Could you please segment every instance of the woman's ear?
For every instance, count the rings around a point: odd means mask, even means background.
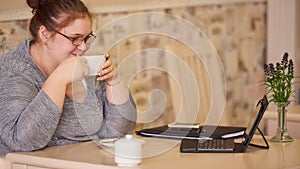
[[[39,31],[39,35],[41,40],[43,44],[47,44],[47,43],[51,36],[51,32],[49,31],[48,30],[45,26],[41,25],[43,26],[40,26]]]

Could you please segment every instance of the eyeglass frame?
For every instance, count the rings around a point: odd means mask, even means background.
[[[75,46],[79,46],[84,42],[86,44],[90,45],[96,37],[93,33],[94,32],[92,32],[85,37],[84,38],[80,37],[74,37],[76,38],[70,37],[56,30],[52,30],[55,32],[68,39],[73,42],[71,43]],[[81,43],[79,44],[75,44],[75,41],[78,39],[82,39]],[[87,41],[91,38],[93,38],[91,42],[87,43]]]

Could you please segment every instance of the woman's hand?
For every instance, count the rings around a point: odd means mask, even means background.
[[[84,76],[88,74],[89,70],[87,63],[87,61],[85,58],[81,57],[77,56],[79,57],[75,57],[69,58],[65,60],[58,66],[54,72],[63,79],[64,79],[65,83],[65,85],[67,85],[73,82],[82,80]]]
[[[98,72],[98,76],[97,80],[106,80],[107,82],[108,83],[115,79],[116,73],[117,75],[117,70],[115,64],[110,60],[110,56],[109,54],[105,54],[106,60],[103,64],[102,67],[101,71]]]
[[[74,94],[73,95],[74,88],[79,89],[85,88],[80,85],[82,84],[77,83],[79,80],[79,82],[83,79],[84,75],[87,75],[89,70],[88,67],[87,62],[84,58],[80,57],[74,57],[63,60],[59,65],[48,77],[43,86],[42,89],[52,100],[58,107],[61,110],[64,104],[64,99],[66,95],[72,99],[74,99]],[[80,89],[79,94],[80,98],[79,100],[80,102],[85,95]],[[72,86],[72,82],[76,82],[76,85],[77,86]],[[78,86],[80,87],[75,87]],[[76,95],[77,96],[77,92]]]
[[[104,62],[102,66],[102,70],[98,72],[98,76],[97,80],[106,80],[106,97],[110,103],[115,104],[122,104],[127,102],[129,98],[129,93],[128,89],[126,85],[119,74],[116,67],[112,62],[110,59],[110,55],[106,53],[105,58],[106,56],[106,61]]]
[[[65,71],[61,73],[63,74],[65,73],[69,75],[63,75],[68,77],[70,78],[64,78],[67,80],[66,85],[67,83],[66,92],[66,96],[67,96],[71,99],[78,102],[82,102],[86,96],[87,94],[87,92],[81,81],[83,78],[83,76],[87,75],[89,70],[86,59],[82,57],[73,57],[68,59],[67,59],[60,64],[61,68],[62,66]]]

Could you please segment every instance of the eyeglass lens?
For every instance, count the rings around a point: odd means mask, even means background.
[[[74,38],[73,43],[73,44],[77,46],[82,44],[84,42],[89,45],[93,42],[96,37],[91,32],[91,34],[84,38]]]

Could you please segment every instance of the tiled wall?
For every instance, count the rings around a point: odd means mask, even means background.
[[[203,5],[199,6],[175,8],[152,10],[151,12],[159,12],[171,14],[187,20],[198,27],[209,39],[216,48],[219,55],[224,66],[226,77],[226,104],[224,113],[222,123],[244,125],[246,124],[251,106],[263,95],[263,86],[257,84],[263,77],[263,65],[266,59],[266,2],[247,2],[245,3],[239,3],[219,5]],[[137,104],[140,113],[146,112],[149,108],[149,97],[153,89],[159,89],[164,92],[166,100],[165,108],[162,113],[155,114],[151,114],[152,121],[138,125],[141,127],[145,127],[168,123],[174,121],[180,108],[181,98],[174,81],[167,73],[159,70],[151,70],[141,72],[134,77],[130,84],[130,89]],[[144,49],[155,48],[171,52],[182,59],[196,76],[196,80],[202,93],[210,90],[204,87],[202,79],[207,79],[207,74],[201,62],[194,57],[198,57],[185,45],[180,42],[168,37],[157,35],[144,34],[130,37],[120,42],[108,50],[117,64],[122,63],[126,57],[131,56],[137,51]],[[27,30],[28,24],[28,20],[18,21],[0,22],[0,54],[1,56],[18,43],[30,36]],[[114,20],[123,16],[127,16],[136,12],[117,12],[113,13],[100,13],[95,15],[95,30],[99,29],[104,25]],[[201,114],[197,119],[202,123],[205,119],[205,112],[209,111],[210,99],[209,94],[200,96],[208,105],[200,106],[199,114]],[[106,44],[110,37],[116,34],[112,32],[106,32],[106,34],[98,35],[96,44],[103,49],[107,47]],[[162,55],[157,61],[161,67],[167,66],[167,62]],[[142,66],[148,62],[144,58],[135,63]],[[154,22],[144,22],[145,26],[151,26]],[[127,29],[121,26],[117,30],[121,32]],[[165,22],[160,22],[160,26],[164,26]],[[159,109],[152,105],[154,111]],[[154,99],[151,103],[157,104]],[[137,11],[140,12],[150,12],[150,11]],[[186,34],[190,33],[181,31]]]
[[[25,39],[30,37],[30,34],[28,30],[28,22],[27,20],[24,20],[20,21],[14,21],[8,22],[10,21],[0,22],[0,56],[2,56],[6,53],[12,48]]]

